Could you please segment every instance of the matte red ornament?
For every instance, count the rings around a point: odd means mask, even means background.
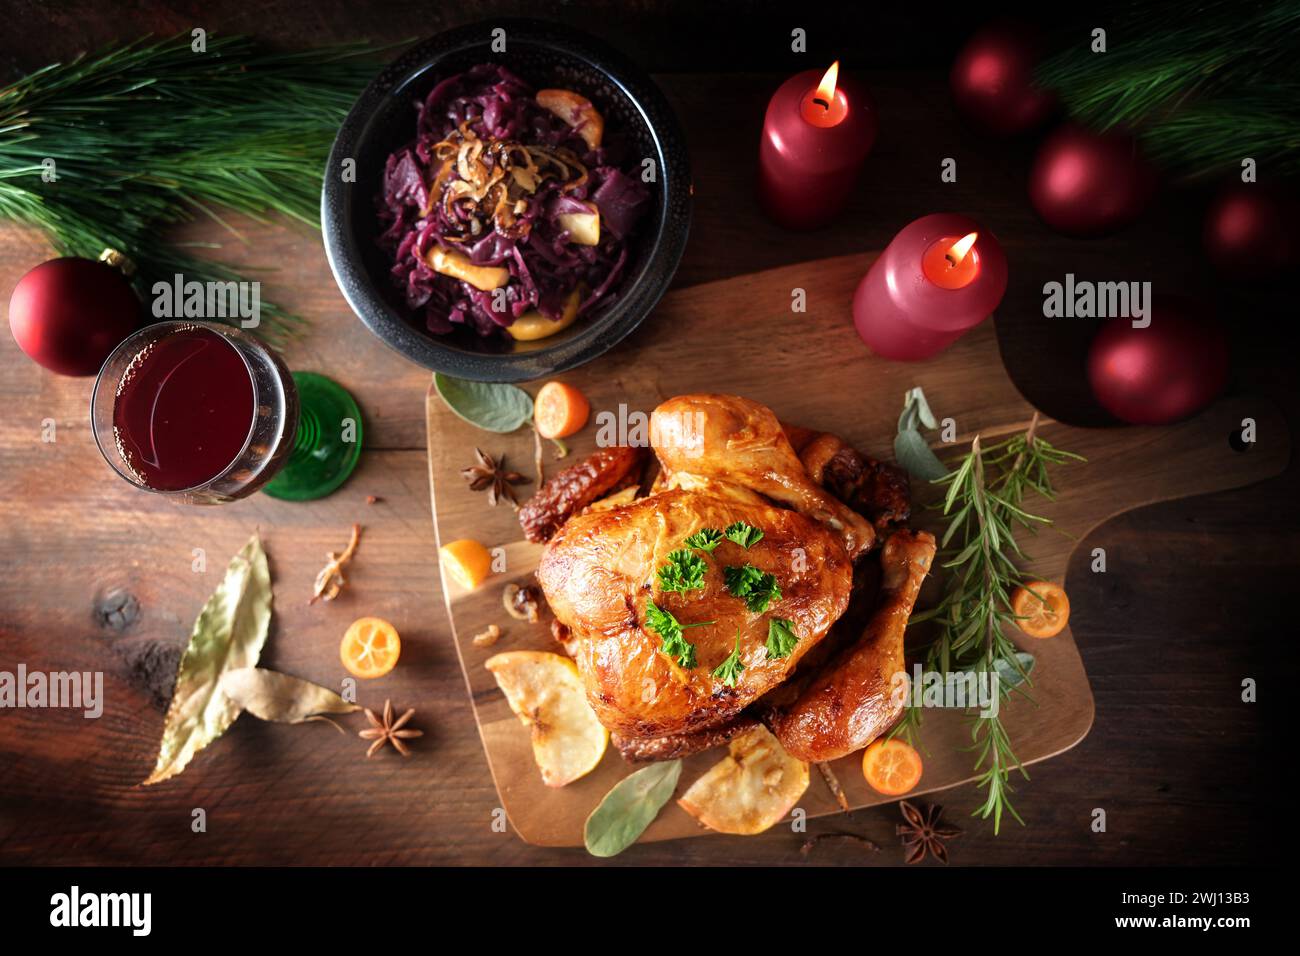
[[[1189,416],[1210,404],[1222,391],[1228,379],[1229,349],[1224,329],[1193,302],[1173,297],[1155,300],[1148,328],[1134,328],[1130,319],[1109,320],[1093,341],[1088,359],[1088,375],[1093,394],[1104,408],[1125,422],[1143,425],[1169,424]]]
[[[1278,278],[1300,267],[1300,244],[1297,240],[1300,217],[1294,197],[1260,184],[1235,183],[1224,188],[1210,205],[1204,223],[1203,241],[1206,254],[1217,270],[1227,277],[1244,280],[1268,280]]]
[[[1135,140],[1129,135],[1118,132],[1095,134],[1073,123],[1067,123],[1050,135],[1040,148],[1030,172],[1029,196],[1040,217],[1054,230],[1073,237],[1098,237],[1123,229],[1138,218],[1155,192],[1157,177],[1155,171],[1142,157]]]
[[[126,277],[114,267],[90,259],[67,257],[47,261],[27,272],[17,283],[9,302],[9,320],[14,340],[30,358],[50,370],[63,375],[80,376],[96,374],[111,351],[140,324],[140,302]]]
[[[1012,21],[997,21],[982,28],[967,42],[954,61],[950,74],[952,96],[959,111],[983,131],[1000,135],[1013,135],[1025,132],[1044,122],[1058,105],[1054,92],[1034,86],[1033,73],[1041,57],[1041,44],[1037,31],[1025,24]]]

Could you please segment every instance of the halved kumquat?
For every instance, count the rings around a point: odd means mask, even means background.
[[[396,664],[400,655],[400,637],[392,624],[376,617],[363,617],[353,622],[345,634],[340,647],[340,658],[343,665],[354,676],[367,679],[380,677],[390,672]]]
[[[1070,607],[1067,593],[1059,586],[1051,582],[1038,581],[1016,588],[1011,597],[1012,612],[1017,616],[1017,625],[1028,636],[1043,639],[1055,636],[1065,628],[1069,618]]]
[[[569,437],[583,428],[589,418],[590,406],[586,396],[576,387],[557,381],[551,381],[542,386],[535,399],[535,425],[542,438],[555,439]]]
[[[923,765],[919,753],[902,739],[877,739],[865,749],[863,759],[863,774],[869,785],[878,792],[891,796],[900,796],[913,790],[922,777]]]

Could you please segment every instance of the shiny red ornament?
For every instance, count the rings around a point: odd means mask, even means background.
[[[1296,241],[1300,217],[1294,197],[1260,184],[1235,183],[1224,188],[1210,205],[1204,222],[1203,243],[1207,256],[1218,271],[1230,278],[1244,280],[1268,280],[1278,278],[1300,267],[1300,241]]]
[[[1035,209],[1048,226],[1063,234],[1080,238],[1104,236],[1128,226],[1139,217],[1154,194],[1157,181],[1155,170],[1142,157],[1135,140],[1129,135],[1118,132],[1095,134],[1073,123],[1066,123],[1048,137],[1040,147],[1031,169],[1028,190]]]
[[[140,319],[140,302],[126,277],[114,267],[90,259],[68,257],[49,260],[27,272],[14,288],[9,305],[9,324],[15,341],[30,358],[50,370],[63,375],[80,376],[96,374],[110,352],[138,326]]]
[[[1094,338],[1088,359],[1088,375],[1092,391],[1099,403],[1117,418],[1133,424],[1160,425],[1184,419],[1210,404],[1222,391],[1228,379],[1229,347],[1223,328],[1194,303],[1180,298],[1157,298],[1147,328],[1134,328],[1130,319],[1111,319]]]
[[[955,59],[949,75],[953,99],[959,111],[983,131],[1000,135],[1013,135],[1025,132],[1042,123],[1057,107],[1057,99],[1054,93],[1034,86],[1033,73],[1041,57],[1041,44],[1037,31],[1027,25],[1011,21],[998,21],[981,28],[966,44]]]

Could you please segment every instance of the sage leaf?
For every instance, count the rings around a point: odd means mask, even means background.
[[[439,395],[454,414],[481,429],[501,433],[513,432],[533,416],[533,400],[529,394],[516,386],[507,384],[466,381],[435,372],[434,383]]]
[[[910,407],[915,409],[916,416],[924,427],[929,430],[934,430],[938,429],[938,423],[926,399],[922,388],[918,386],[905,393],[905,410]]]
[[[652,764],[627,776],[611,789],[587,819],[584,828],[584,842],[588,853],[598,857],[611,857],[620,853],[637,840],[672,796],[681,773],[683,762],[679,759]]]
[[[272,595],[268,563],[259,538],[256,533],[231,561],[225,575],[196,618],[188,645],[182,656],[161,739],[156,766],[143,785],[155,784],[181,773],[196,754],[223,733],[239,715],[240,707],[219,690],[220,677],[229,670],[255,666],[267,636],[271,615]]]
[[[325,687],[269,669],[249,667],[230,670],[221,675],[219,686],[223,694],[245,711],[262,720],[297,724],[309,720],[312,716],[327,713],[340,714],[358,711],[360,707],[343,699],[340,695]]]
[[[1019,666],[1019,670],[1001,657],[994,661],[994,669],[998,676],[1000,686],[1004,692],[1008,692],[1013,688],[1023,682],[1032,671],[1035,664],[1035,658],[1029,653],[1021,651],[1014,654]]]
[[[913,428],[899,431],[894,442],[895,460],[912,476],[923,480],[932,481],[947,475],[947,470],[931,449],[921,434]]]

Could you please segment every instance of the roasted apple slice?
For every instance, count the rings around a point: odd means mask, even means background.
[[[557,218],[560,227],[568,231],[571,240],[575,243],[580,245],[595,246],[599,244],[600,236],[600,217],[598,207],[593,203],[585,203],[589,211],[584,213],[568,213],[560,214]]]
[[[510,278],[510,272],[504,267],[483,266],[475,264],[467,257],[462,254],[435,247],[427,255],[426,260],[429,267],[438,273],[462,280],[483,291],[490,291],[506,285]]]
[[[697,780],[678,801],[682,808],[706,826],[721,833],[751,835],[763,832],[784,818],[803,794],[809,784],[809,765],[788,755],[770,731],[760,725],[733,739],[729,745],[729,754]]]
[[[559,319],[551,318],[536,310],[531,310],[519,316],[507,329],[508,334],[517,341],[525,342],[542,339],[555,334],[570,326],[577,319],[580,300],[579,289],[574,289],[566,300],[563,313]]]
[[[558,89],[543,89],[536,93],[535,100],[542,107],[555,115],[572,128],[587,144],[591,149],[598,149],[603,139],[604,122],[601,115],[589,100],[570,90]]]
[[[572,660],[554,653],[535,651],[513,651],[494,655],[485,664],[505,695],[512,710],[531,731],[533,754],[545,784],[552,787],[562,787],[587,774],[599,764],[608,744],[608,732],[600,723],[587,701],[584,685]]]

